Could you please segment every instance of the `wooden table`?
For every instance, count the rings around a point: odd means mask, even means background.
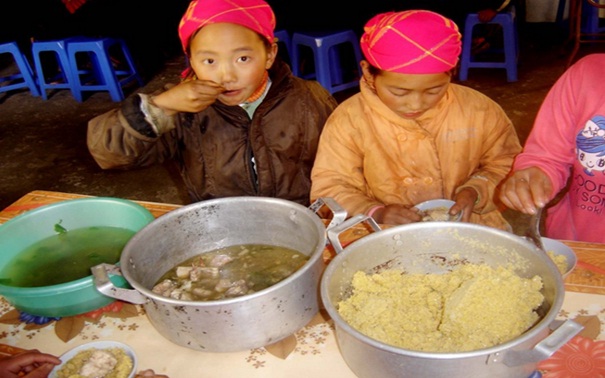
[[[119,313],[107,313],[97,318],[77,316],[66,318],[41,326],[26,324],[14,319],[15,310],[0,296],[0,343],[14,348],[31,349],[35,348],[58,355],[78,345],[95,340],[117,340],[131,345],[139,357],[139,369],[153,369],[160,374],[166,374],[173,378],[228,377],[319,377],[341,378],[355,377],[340,355],[335,338],[332,321],[320,313],[305,327],[284,341],[271,346],[235,353],[204,353],[175,345],[163,338],[149,322],[141,307],[130,305],[130,310],[136,308],[135,314],[124,315],[124,309]],[[605,270],[605,244],[562,241],[575,251],[579,261],[591,264],[593,268],[587,269],[579,266],[565,279],[566,293],[564,303],[559,315],[560,320],[580,317],[590,324],[585,335],[594,340],[605,340],[605,332],[601,331],[600,324],[605,324],[605,275],[599,273],[599,269]],[[76,194],[42,191],[32,191],[0,212],[0,224],[18,215],[35,208],[60,201],[84,197]],[[158,217],[181,206],[141,201],[135,201],[150,210],[154,216]],[[360,226],[340,234],[343,245],[366,235],[367,231]],[[328,259],[331,253],[328,247],[323,255]],[[65,342],[59,335],[70,336]]]

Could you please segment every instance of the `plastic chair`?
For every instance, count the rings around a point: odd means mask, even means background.
[[[21,51],[17,43],[15,42],[9,42],[0,45],[0,54],[11,54],[14,62],[17,67],[19,72],[15,73],[15,71],[11,69],[9,73],[4,76],[0,77],[0,93],[15,90],[15,89],[28,88],[30,92],[33,96],[40,96],[40,93],[36,84],[35,77],[26,56]]]
[[[286,30],[279,30],[274,32],[274,36],[278,39],[278,44],[282,44],[285,50],[281,49],[278,50],[278,54],[285,59],[287,63],[291,64],[292,60],[292,42],[291,38],[289,34]]]
[[[72,95],[81,103],[83,99],[82,92],[89,91],[108,91],[113,101],[118,102],[124,100],[123,87],[135,81],[139,86],[143,86],[143,82],[139,75],[129,50],[124,40],[117,38],[101,38],[89,40],[68,42],[67,47],[69,61],[72,71]]]
[[[32,44],[32,52],[35,70],[42,98],[47,101],[47,90],[60,89],[67,89],[72,90],[73,85],[73,75],[67,51],[67,43],[78,41],[91,40],[84,37],[71,37],[66,39],[47,41],[34,41]],[[52,56],[55,60],[56,64],[49,68],[48,64],[43,64],[43,57],[47,58]]]
[[[512,6],[510,10],[498,13],[490,22],[484,23],[479,21],[477,13],[468,14],[466,18],[465,25],[459,76],[460,81],[464,81],[468,79],[468,72],[470,68],[502,68],[506,69],[508,82],[512,82],[517,81],[517,67],[519,52],[519,47],[518,34],[516,22],[516,15],[515,8]],[[487,51],[487,53],[495,53],[503,56],[503,60],[494,60],[478,61],[478,56],[475,56],[471,53],[474,27],[481,24],[498,24],[502,27],[504,48],[499,50],[492,49]]]
[[[332,94],[347,89],[358,86],[361,73],[359,66],[362,56],[357,35],[351,30],[332,32],[294,32],[292,39],[292,70],[294,75],[307,79],[315,79]],[[301,47],[306,47],[311,50],[314,58],[314,70],[302,70],[303,60],[301,56]],[[343,63],[348,65],[355,70],[356,74],[346,78],[343,72]],[[353,57],[348,61],[344,61],[343,57]],[[351,53],[347,55],[346,47]]]

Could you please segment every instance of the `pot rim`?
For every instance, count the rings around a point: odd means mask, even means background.
[[[554,262],[542,251],[537,248],[534,244],[523,238],[505,231],[476,224],[453,222],[421,222],[397,226],[378,231],[352,242],[333,258],[324,271],[320,284],[320,295],[325,308],[336,325],[358,340],[375,348],[400,355],[431,359],[451,359],[468,358],[496,353],[508,350],[519,344],[536,337],[555,320],[559,310],[562,306],[565,292],[561,291],[555,296],[547,313],[528,330],[517,337],[508,341],[491,347],[462,352],[428,352],[402,348],[379,341],[364,334],[352,327],[340,315],[336,309],[336,305],[331,303],[328,288],[329,279],[336,268],[359,245],[370,243],[376,239],[389,237],[403,229],[407,230],[430,228],[442,228],[450,226],[458,228],[480,228],[507,238],[513,238],[538,255],[540,259],[544,261],[552,272],[557,287],[563,287],[563,279]]]

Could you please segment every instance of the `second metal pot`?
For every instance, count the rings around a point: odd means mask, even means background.
[[[328,237],[338,254],[328,265],[321,280],[321,297],[328,313],[334,321],[337,341],[343,358],[356,375],[363,378],[403,377],[486,378],[506,377],[511,378],[529,377],[534,372],[539,361],[547,358],[582,329],[580,325],[570,320],[564,323],[554,320],[564,300],[564,286],[558,269],[549,257],[526,240],[513,234],[479,225],[455,222],[424,222],[381,230],[373,220],[362,214],[328,230]],[[517,338],[491,348],[459,353],[430,353],[399,348],[368,337],[349,325],[338,313],[338,302],[350,294],[352,277],[356,271],[377,272],[386,269],[402,269],[409,273],[442,273],[451,269],[452,265],[462,262],[486,264],[494,267],[511,264],[517,268],[516,274],[528,278],[538,275],[542,277],[544,302],[538,312],[542,315],[538,323]],[[343,249],[338,238],[340,233],[356,224],[367,221],[375,232],[356,241]],[[550,328],[557,329],[550,335]]]

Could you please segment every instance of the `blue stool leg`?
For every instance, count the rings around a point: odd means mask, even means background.
[[[293,75],[297,77],[301,77],[300,64],[301,57],[300,56],[300,51],[301,45],[293,41],[292,50],[292,63],[291,67]]]
[[[47,88],[45,75],[43,69],[40,58],[39,53],[39,52],[34,49],[33,52],[34,65],[37,76],[38,81],[42,98],[47,101],[47,97],[46,90]]]
[[[582,3],[581,32],[587,34],[595,34],[600,32],[602,28],[599,25],[599,8],[596,7],[589,4],[587,1],[583,0]]]
[[[294,33],[292,40],[292,71],[295,76],[301,77],[307,79],[315,79],[332,94],[339,91],[359,85],[359,78],[354,78],[345,83],[345,79],[341,65],[343,58],[341,54],[345,52],[339,48],[344,47],[350,44],[353,46],[353,53],[357,72],[360,72],[359,63],[361,60],[361,51],[358,45],[357,37],[353,31],[343,31],[334,33],[312,33],[308,34]],[[307,74],[301,71],[301,46],[307,47],[312,50],[315,72]]]
[[[78,52],[74,51],[69,51],[69,63],[71,68],[72,76],[70,79],[72,82],[72,96],[79,102],[83,102],[82,93],[82,88],[81,75],[86,73],[79,68],[77,59],[78,57]]]
[[[0,45],[0,54],[10,53],[19,71],[18,73],[10,74],[0,77],[0,82],[8,82],[9,84],[0,87],[0,92],[7,92],[13,90],[27,87],[33,96],[40,96],[40,92],[36,82],[34,74],[30,65],[25,55],[21,51],[16,42],[8,42]]]
[[[331,93],[332,93],[331,75],[330,64],[329,52],[321,53],[318,48],[318,53],[315,54],[315,61],[317,80],[319,83]]]
[[[468,77],[469,64],[471,60],[472,35],[474,26],[476,22],[476,15],[468,15],[465,22],[465,27],[463,39],[463,45],[462,54],[460,63],[459,81],[466,81]]]
[[[72,68],[72,96],[79,102],[83,102],[83,91],[92,91],[109,90],[109,82],[112,80],[106,76],[107,69],[107,65],[103,63],[105,59],[100,58],[104,55],[103,50],[99,42],[87,42],[86,44],[74,43],[70,44],[69,49],[69,63]],[[80,63],[88,64],[91,66],[85,68],[81,67]]]
[[[338,51],[339,46],[333,46],[329,48],[329,57],[330,63],[328,67],[330,68],[330,82],[332,86],[337,84],[341,84],[344,82],[342,69],[341,64],[340,54]]]
[[[502,26],[504,46],[504,49],[492,49],[487,51],[490,52],[500,53],[504,55],[503,60],[497,61],[486,60],[482,61],[472,55],[472,44],[473,30],[476,25],[480,24],[477,14],[469,14],[466,19],[465,24],[465,29],[463,37],[462,56],[461,55],[459,77],[460,81],[467,80],[469,68],[504,68],[507,72],[507,80],[510,82],[517,80],[517,67],[519,52],[518,33],[516,29],[514,9],[509,12],[499,14],[488,24],[497,24]]]
[[[119,39],[118,42],[122,53],[126,61],[128,69],[123,72],[119,72],[118,74],[122,73],[126,75],[131,75],[133,80],[136,80],[139,86],[144,86],[143,81],[138,72],[136,68],[134,60],[124,40]]]
[[[40,96],[40,92],[35,81],[33,73],[31,67],[29,63],[24,55],[16,55],[17,64],[30,91],[33,96]]]
[[[507,81],[512,82],[517,81],[517,69],[518,47],[518,37],[517,32],[515,27],[509,27],[503,29],[504,36],[504,42],[505,64],[507,72]],[[515,23],[512,19],[510,23]]]
[[[46,91],[49,89],[71,89],[70,79],[72,75],[66,49],[67,40],[54,41],[34,42],[32,48],[32,53],[34,60],[36,74],[43,99],[47,101],[47,95]],[[41,58],[43,54],[53,54],[53,57],[56,58],[58,70],[53,76],[49,76],[49,73],[45,71]],[[52,80],[60,82],[54,84]]]
[[[74,83],[72,89],[73,95],[78,101],[82,101],[82,91],[109,91],[111,97],[113,101],[122,101],[124,97],[122,86],[135,79],[140,86],[144,84],[134,66],[134,62],[123,40],[112,38],[103,38],[94,41],[74,42],[69,44],[68,50],[70,62],[74,68],[73,69]],[[90,74],[90,69],[79,69],[77,56],[80,54],[85,54],[93,68],[95,83],[91,84],[82,80],[82,75]],[[113,53],[119,52],[115,49],[120,49],[122,55],[118,58],[126,60],[117,65],[121,67],[114,67],[112,60]]]
[[[361,71],[360,63],[363,59],[362,53],[361,50],[359,43],[355,43],[354,45],[353,43],[353,48],[356,61],[356,68],[358,71],[360,77],[361,79],[362,73],[362,69]]]
[[[109,50],[110,46],[104,41],[100,43],[99,48],[96,55],[97,60],[101,73],[101,77],[105,78],[105,83],[112,99],[114,101],[118,102],[124,100],[124,95],[120,85],[119,86],[117,76],[111,64],[111,60],[109,58]]]
[[[290,36],[286,30],[278,30],[274,32],[274,36],[278,39],[278,44],[282,44],[285,49],[285,53],[282,48],[282,52],[281,54],[285,55],[288,60],[291,66],[292,58],[292,45]]]

